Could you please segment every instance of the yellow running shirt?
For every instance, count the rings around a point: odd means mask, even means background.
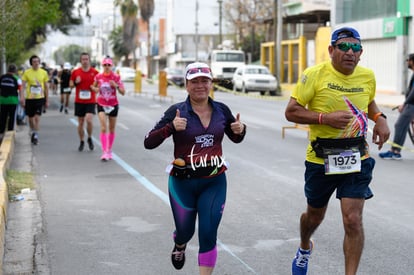
[[[372,70],[359,66],[357,66],[351,75],[345,75],[335,70],[332,65],[330,60],[312,67],[307,68],[303,73],[293,91],[292,96],[299,104],[306,107],[310,110],[321,113],[329,113],[340,110],[347,110],[353,113],[354,117],[345,129],[338,129],[325,125],[313,124],[309,125],[310,129],[310,141],[316,140],[316,137],[325,138],[348,138],[362,136],[366,136],[368,128],[368,105],[371,103],[375,96],[376,85],[375,76]],[[315,156],[315,154],[309,142],[307,149],[306,160],[313,163],[324,164],[324,160]],[[367,155],[360,158],[364,159],[368,157]]]
[[[21,79],[26,82],[26,89],[25,93],[26,95],[26,99],[37,99],[44,98],[45,96],[45,89],[44,85],[47,84],[48,79],[48,75],[46,71],[40,68],[36,70],[29,68],[23,74]]]

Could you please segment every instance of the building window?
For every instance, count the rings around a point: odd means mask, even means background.
[[[336,7],[337,23],[343,23],[352,21],[356,21],[372,19],[388,17],[395,17],[397,10],[397,0],[338,0],[336,3]]]

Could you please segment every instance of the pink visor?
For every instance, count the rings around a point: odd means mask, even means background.
[[[102,65],[108,64],[112,66],[113,64],[112,59],[110,58],[104,58],[102,62]]]

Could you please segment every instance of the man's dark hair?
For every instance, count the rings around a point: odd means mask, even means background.
[[[8,72],[11,73],[16,73],[17,71],[17,66],[13,64],[10,64],[8,67]]]
[[[40,62],[40,58],[36,55],[32,55],[29,59],[29,62],[31,66],[33,62],[33,59],[37,59],[35,58],[39,59]]]
[[[83,55],[84,57],[85,55],[89,57],[90,57],[89,53],[85,52],[82,52],[80,55],[80,61]]]
[[[414,62],[414,53],[410,54],[409,53],[408,60],[410,60]]]

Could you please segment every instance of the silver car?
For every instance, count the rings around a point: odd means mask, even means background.
[[[261,95],[265,95],[267,91],[271,95],[277,95],[278,83],[276,77],[271,74],[267,67],[260,65],[244,65],[237,68],[234,74],[232,79],[233,87],[233,91],[240,91],[244,93],[247,93],[251,91],[255,91],[260,92]]]

